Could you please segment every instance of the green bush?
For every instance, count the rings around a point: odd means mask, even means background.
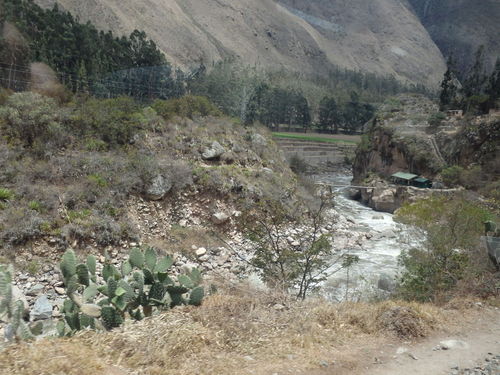
[[[58,148],[64,141],[63,137],[64,133],[62,127],[60,110],[56,102],[52,99],[31,92],[15,93],[7,99],[4,107],[0,108],[0,117],[3,121],[6,132],[11,139],[14,139],[28,147],[32,147],[37,143],[41,146],[47,147],[47,144],[55,144]]]
[[[13,94],[13,91],[8,89],[0,88],[0,105],[4,105],[7,101],[9,97]]]
[[[461,177],[465,169],[459,166],[455,165],[450,167],[449,167],[441,171],[441,175],[443,182],[444,183],[448,186],[454,186],[459,184],[460,182]]]
[[[469,189],[475,190],[481,187],[485,178],[485,174],[480,166],[473,166],[466,169],[460,166],[456,165],[445,169],[441,171],[441,175],[444,183],[449,186],[461,185]]]
[[[112,146],[123,145],[130,143],[138,132],[141,126],[140,121],[137,116],[139,110],[139,106],[133,99],[126,97],[111,99],[97,99],[93,98],[80,103],[72,120],[73,132],[76,135],[81,135],[88,136],[94,139],[98,139]],[[90,146],[102,147],[102,145],[94,141]]]
[[[157,100],[152,107],[160,116],[167,120],[171,119],[175,116],[191,118],[191,119],[196,116],[220,116],[222,115],[221,111],[212,104],[206,97],[200,96],[193,96],[189,95],[176,99],[166,100]]]
[[[434,127],[438,127],[446,118],[446,114],[442,112],[436,112],[432,114],[431,114],[429,118],[428,119],[429,124]]]
[[[489,263],[485,251],[478,245],[480,237],[484,231],[484,222],[492,219],[492,214],[477,204],[472,202],[465,196],[455,196],[453,197],[433,197],[410,204],[405,204],[397,213],[396,218],[404,223],[414,225],[424,230],[427,236],[426,243],[401,255],[400,262],[404,268],[400,281],[399,291],[405,299],[424,301],[435,300],[452,294],[452,289],[463,279],[480,280],[487,270]]]

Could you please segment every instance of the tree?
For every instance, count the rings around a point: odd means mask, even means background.
[[[500,98],[500,58],[498,58],[496,62],[495,67],[492,73],[489,78],[488,82],[487,93],[489,97],[488,109],[498,107],[498,101]]]
[[[443,80],[441,84],[440,103],[440,111],[445,111],[453,108],[455,103],[458,89],[455,82],[456,80],[456,76],[454,67],[454,63],[452,57],[450,57],[447,62],[447,69],[444,76]]]
[[[334,98],[332,97],[326,96],[320,101],[319,112],[319,125],[321,129],[326,130],[330,130],[330,132],[337,134],[340,120],[340,114],[338,106]]]
[[[484,109],[483,106],[488,101],[488,97],[484,94],[485,84],[487,81],[487,77],[484,71],[484,47],[482,44],[478,49],[475,55],[475,61],[468,74],[463,86],[462,91],[464,98],[462,105],[462,107],[465,112],[469,112],[473,109],[478,110]]]
[[[255,251],[252,263],[260,272],[261,278],[270,286],[289,292],[293,291],[299,299],[303,299],[330,275],[352,265],[352,261],[346,262],[346,253],[333,253],[329,235],[325,235],[321,231],[326,219],[325,213],[328,206],[328,195],[321,197],[306,209],[302,206],[296,205],[288,206],[277,200],[269,199],[261,202],[245,215],[243,221],[246,233],[255,245]],[[302,228],[300,236],[292,241],[288,232],[289,228]],[[305,210],[308,213],[299,215]]]

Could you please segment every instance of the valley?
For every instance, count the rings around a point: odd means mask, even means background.
[[[490,375],[500,372],[500,86],[500,63],[495,36],[499,2],[411,0],[252,0],[122,0],[0,0],[0,375],[295,375],[405,374]]]

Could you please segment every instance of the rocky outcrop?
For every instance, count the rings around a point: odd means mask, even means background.
[[[161,175],[157,175],[146,188],[146,197],[151,200],[160,200],[164,198],[166,194],[170,191],[173,185],[170,180]]]
[[[205,160],[214,160],[220,158],[225,152],[226,151],[224,147],[220,145],[220,143],[216,141],[213,141],[210,147],[206,147],[203,151],[202,154],[202,158]]]

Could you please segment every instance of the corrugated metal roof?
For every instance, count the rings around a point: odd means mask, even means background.
[[[416,182],[422,183],[426,183],[430,181],[429,179],[423,177],[419,177],[413,180]]]
[[[391,177],[407,180],[411,180],[419,176],[417,175],[409,173],[400,172],[393,174]]]

